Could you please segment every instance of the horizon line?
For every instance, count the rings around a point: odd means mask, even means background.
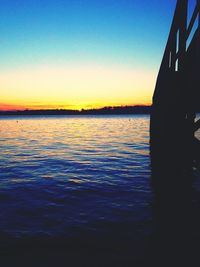
[[[0,109],[0,112],[18,112],[35,111],[75,111],[79,112],[83,111],[98,110],[106,109],[123,108],[143,107],[149,107],[152,105],[150,104],[137,104],[133,105],[107,105],[100,107],[89,107],[76,109],[70,108],[36,108],[21,108],[11,109],[13,108]]]

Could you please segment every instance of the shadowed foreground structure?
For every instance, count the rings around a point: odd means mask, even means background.
[[[153,171],[157,171],[158,162],[161,170],[166,170],[167,166],[176,170],[181,176],[190,169],[193,163],[199,160],[200,149],[199,141],[194,137],[195,132],[200,126],[200,122],[195,122],[196,113],[199,109],[200,89],[200,77],[199,73],[200,65],[200,21],[199,17],[200,7],[200,1],[197,1],[191,20],[188,22],[188,0],[177,1],[175,13],[169,37],[160,69],[157,80],[156,88],[154,92],[151,119],[151,151]]]
[[[173,21],[157,80],[152,106],[150,134],[152,174],[152,181],[155,194],[155,215],[158,221],[158,244],[162,245],[161,254],[163,253],[168,257],[169,261],[175,256],[177,263],[183,263],[187,260],[190,265],[195,262],[194,251],[199,245],[195,243],[196,234],[193,233],[193,227],[195,220],[192,203],[193,193],[193,188],[192,186],[196,172],[199,166],[200,156],[200,142],[195,136],[195,132],[200,128],[200,122],[196,119],[199,108],[200,90],[200,77],[199,73],[200,65],[200,0],[197,1],[191,18],[189,19],[187,0],[178,0]]]

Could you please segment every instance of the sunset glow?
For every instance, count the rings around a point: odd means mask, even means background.
[[[110,105],[124,105],[149,104],[150,102],[152,91],[148,89],[153,87],[155,81],[153,73],[147,71],[146,73],[140,70],[135,70],[124,68],[108,68],[100,66],[69,66],[55,67],[43,66],[30,69],[5,72],[1,73],[0,81],[1,101],[1,109],[15,108],[26,108],[37,109],[43,108],[47,109],[52,108],[65,108],[69,109],[94,108]]]
[[[0,110],[47,109],[79,109],[98,108],[106,106],[143,105],[151,104],[153,91],[155,86],[156,79],[175,4],[175,1],[164,1],[154,2],[149,5],[145,5],[145,1],[130,1],[126,0],[112,1],[93,1],[89,0],[83,1],[53,1],[49,0],[39,1],[11,0],[2,2],[0,13],[0,31],[1,35],[0,50]],[[147,16],[140,16],[145,8]]]

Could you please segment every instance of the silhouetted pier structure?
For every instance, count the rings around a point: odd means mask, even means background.
[[[195,137],[195,133],[200,127],[200,120],[197,121],[197,112],[200,112],[200,4],[200,0],[197,1],[190,17],[188,10],[188,0],[177,0],[175,12],[169,36],[156,83],[151,113],[150,137],[152,176],[152,183],[154,191],[154,212],[158,227],[157,234],[158,245],[154,251],[158,251],[162,258],[166,258],[165,250],[169,259],[174,262],[174,255],[178,264],[172,264],[179,266],[187,260],[193,261],[194,257],[193,227],[195,219],[192,205],[193,193],[193,186],[192,188],[195,167],[200,166],[200,141]]]
[[[196,114],[200,109],[200,0],[197,0],[191,17],[188,13],[188,0],[178,0],[169,36],[158,76],[153,99],[151,118],[151,148],[152,168],[153,172],[158,174],[166,172],[166,175],[181,177],[192,169],[192,165],[200,159],[200,144],[199,140],[195,138],[195,133],[200,127],[200,121],[195,121]]]

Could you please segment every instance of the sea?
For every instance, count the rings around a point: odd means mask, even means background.
[[[114,240],[116,236],[122,240],[138,240],[153,233],[155,226],[152,207],[153,195],[151,184],[151,176],[149,150],[149,115],[117,115],[99,116],[8,116],[0,116],[0,236],[16,239],[43,237],[69,238],[94,237],[100,238],[105,237],[109,240]]]

